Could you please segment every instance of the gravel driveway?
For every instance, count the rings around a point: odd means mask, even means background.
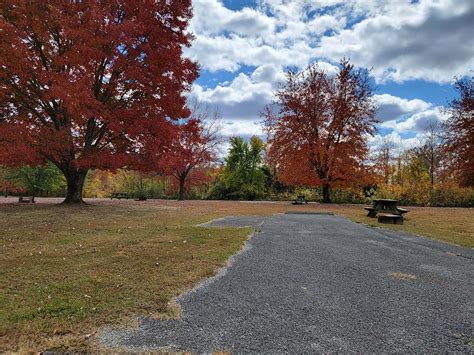
[[[210,352],[215,351],[281,353],[336,351],[343,352],[441,352],[449,351],[474,352],[473,328],[474,312],[474,251],[400,233],[366,227],[333,215],[285,214],[265,218],[255,217],[231,217],[211,222],[208,226],[253,226],[256,232],[241,253],[235,256],[227,269],[177,299],[184,311],[180,320],[159,321],[147,318],[140,319],[138,328],[104,331],[99,338],[103,344],[128,350],[155,350],[163,348],[174,351]]]

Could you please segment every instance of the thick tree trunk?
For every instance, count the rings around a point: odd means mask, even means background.
[[[178,200],[184,200],[185,194],[185,176],[181,176],[183,177],[179,177],[179,185],[178,196]]]
[[[64,174],[66,179],[67,185],[67,194],[65,199],[63,203],[71,204],[76,203],[83,203],[82,195],[83,189],[84,184],[87,173],[87,169],[68,169]]]
[[[323,196],[323,203],[329,203],[331,202],[330,197],[330,189],[329,184],[323,184],[322,188]]]

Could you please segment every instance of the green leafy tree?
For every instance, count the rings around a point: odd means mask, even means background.
[[[266,147],[260,138],[253,136],[248,143],[242,137],[232,137],[230,141],[230,147],[228,156],[225,160],[225,165],[222,176],[222,181],[226,190],[226,198],[237,199],[249,199],[251,200],[263,195],[265,188],[265,175],[263,169],[263,154]]]
[[[409,156],[408,155],[409,159],[407,163],[406,170],[405,174],[412,185],[416,185],[422,183],[428,183],[430,180],[429,167],[425,163],[423,156],[419,154],[417,150],[413,150],[408,152]]]
[[[9,174],[8,179],[13,182],[16,186],[20,187],[33,197],[33,203],[35,197],[39,194],[49,194],[64,190],[65,186],[65,180],[60,170],[50,162],[46,165],[42,166],[42,165],[34,167],[28,166],[24,166],[14,170]]]
[[[14,184],[9,180],[9,176],[11,175],[11,169],[0,165],[0,189],[5,198],[8,197],[8,193],[16,190],[16,188]]]

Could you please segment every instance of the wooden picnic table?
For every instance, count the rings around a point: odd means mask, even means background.
[[[30,202],[35,203],[34,196],[28,197],[23,196],[19,196],[18,202],[21,203],[28,203]]]
[[[408,212],[408,210],[401,208],[397,207],[398,200],[390,199],[373,199],[373,205],[364,209],[368,211],[368,217],[376,217],[378,213],[382,213],[387,214],[398,216],[402,216],[403,214]]]
[[[397,210],[397,206],[398,200],[390,199],[373,199],[373,208],[378,211],[395,211]]]
[[[292,204],[294,205],[307,204],[308,204],[308,202],[305,197],[305,195],[298,195],[296,200],[294,200]]]
[[[123,198],[128,199],[129,197],[128,193],[124,192],[112,192],[110,196],[110,199],[114,199],[114,198],[118,199],[122,199]]]

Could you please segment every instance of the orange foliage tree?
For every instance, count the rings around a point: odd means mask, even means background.
[[[186,30],[191,14],[191,0],[149,1],[122,0],[108,1],[4,0],[0,6],[0,164],[18,165],[49,160],[63,172],[67,182],[67,194],[65,202],[81,202],[84,180],[89,168],[113,169],[132,164],[144,148],[157,150],[170,139],[173,132],[171,121],[189,115],[183,94],[197,77],[197,65],[183,56],[182,48],[190,45],[192,37]]]
[[[460,79],[456,81],[455,87],[461,97],[452,100],[447,111],[450,117],[444,124],[445,133],[444,131],[445,144],[444,151],[449,158],[448,162],[451,168],[459,177],[461,186],[474,186],[474,76],[469,79]]]
[[[330,186],[349,184],[366,178],[366,170],[364,164],[368,151],[366,137],[373,134],[375,129],[375,106],[372,98],[373,90],[366,70],[355,70],[348,60],[344,59],[340,62],[338,74],[334,75],[329,74],[314,64],[301,72],[289,71],[285,83],[275,96],[274,103],[266,108],[263,114],[265,119],[264,124],[268,135],[269,151],[269,159],[275,163],[278,169],[279,178],[286,183],[294,185],[321,185],[323,189],[323,202],[330,202]]]

